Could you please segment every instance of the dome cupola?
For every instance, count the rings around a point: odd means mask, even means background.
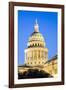
[[[40,32],[39,31],[39,26],[37,21],[36,19],[34,27],[34,31],[31,35],[28,40],[28,45],[27,43],[28,48],[31,47],[45,47],[45,43],[44,38]]]

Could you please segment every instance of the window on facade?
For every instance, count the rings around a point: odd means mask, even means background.
[[[36,62],[35,63],[36,65]]]
[[[57,68],[55,68],[54,72],[55,70],[55,75],[57,72]]]
[[[40,46],[41,48],[41,43]]]
[[[29,61],[29,56],[28,59]]]
[[[44,64],[44,62],[41,63]]]
[[[34,47],[34,44],[33,45]]]
[[[42,51],[41,54],[42,52],[41,56],[43,60],[44,58],[43,59],[44,55]]]
[[[50,70],[49,73],[52,74],[52,70]]]
[[[37,46],[37,44],[34,45]]]
[[[38,58],[37,57],[37,54],[35,50],[34,59]]]
[[[31,59],[32,61],[32,56]]]
[[[38,51],[38,58],[40,58],[40,51]]]
[[[52,65],[54,65],[54,62],[52,62]]]
[[[39,63],[40,65],[40,62]]]

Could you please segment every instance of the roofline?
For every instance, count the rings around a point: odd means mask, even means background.
[[[48,63],[57,59],[58,57],[58,55],[56,55],[54,56],[45,63]]]

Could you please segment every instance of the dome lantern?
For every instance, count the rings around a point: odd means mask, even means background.
[[[37,18],[35,21],[34,30],[35,32],[39,32],[39,26],[37,22]]]

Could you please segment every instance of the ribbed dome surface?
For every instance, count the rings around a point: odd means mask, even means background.
[[[33,32],[29,38],[28,41],[28,47],[45,47],[45,43],[44,38],[40,32]]]
[[[41,33],[39,32],[33,32],[31,36],[29,38],[28,42],[36,41],[40,41],[44,42],[44,39]]]

